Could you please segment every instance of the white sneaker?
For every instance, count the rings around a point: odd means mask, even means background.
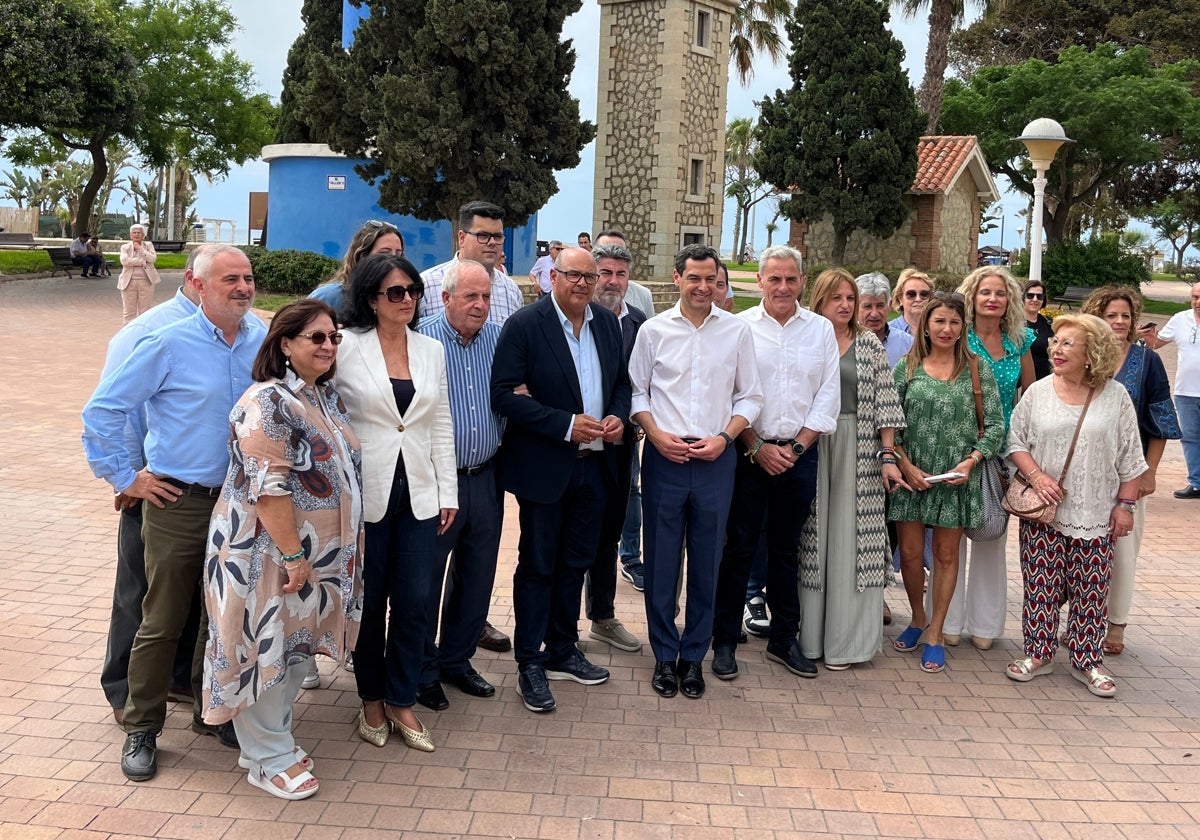
[[[770,623],[767,613],[765,599],[761,596],[756,596],[744,605],[743,622],[746,632],[755,636],[764,636],[768,634],[770,629]]]
[[[309,663],[309,670],[302,683],[302,688],[307,689],[317,689],[321,687],[321,679],[315,658],[310,656]]]

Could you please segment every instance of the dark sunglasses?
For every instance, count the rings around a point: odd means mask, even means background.
[[[1025,300],[1045,300],[1045,293],[1029,292],[1025,292]]]
[[[377,296],[386,296],[389,302],[396,303],[403,301],[406,295],[415,302],[421,299],[424,289],[422,284],[414,284],[410,286],[392,286],[385,290],[377,293]]]
[[[336,346],[342,342],[343,336],[342,332],[336,332],[328,333],[324,331],[313,331],[313,332],[302,334],[298,334],[296,338],[307,338],[316,346],[324,345],[327,340],[331,341]]]
[[[909,300],[926,299],[930,298],[933,293],[929,291],[913,290],[906,290],[904,293],[904,298]]]

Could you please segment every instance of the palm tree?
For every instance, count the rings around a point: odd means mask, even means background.
[[[779,30],[791,14],[792,8],[790,0],[740,0],[733,14],[730,29],[730,57],[741,84],[746,87],[753,76],[753,64],[756,53],[766,53],[775,62],[781,61],[785,53],[784,44]]]
[[[928,6],[929,12],[929,37],[926,54],[924,76],[917,98],[919,106],[928,117],[928,132],[935,133],[939,118],[943,95],[944,79],[948,61],[948,43],[953,30],[963,23],[965,15],[965,0],[896,0],[904,16],[910,19],[914,18]],[[979,0],[985,16],[989,15],[1003,7],[1009,0]]]

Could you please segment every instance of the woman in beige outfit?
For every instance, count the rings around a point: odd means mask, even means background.
[[[153,300],[153,288],[160,280],[155,264],[157,255],[151,242],[145,240],[146,228],[138,223],[130,227],[131,241],[123,244],[120,249],[120,258],[122,270],[118,280],[118,288],[121,292],[123,308],[123,320],[127,323],[151,307]]]

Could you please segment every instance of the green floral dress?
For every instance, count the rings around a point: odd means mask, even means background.
[[[909,380],[906,357],[897,364],[893,376],[907,420],[907,429],[896,431],[896,443],[902,447],[915,465],[930,475],[951,471],[975,448],[987,459],[999,455],[1005,440],[1005,421],[994,376],[988,363],[979,365],[984,411],[984,436],[979,436],[970,368],[966,367],[953,383],[933,379],[920,367]],[[979,526],[983,517],[982,496],[979,470],[973,469],[966,485],[935,484],[927,491],[911,492],[901,488],[895,491],[889,504],[888,519],[892,521],[917,521],[934,526],[952,528]]]

